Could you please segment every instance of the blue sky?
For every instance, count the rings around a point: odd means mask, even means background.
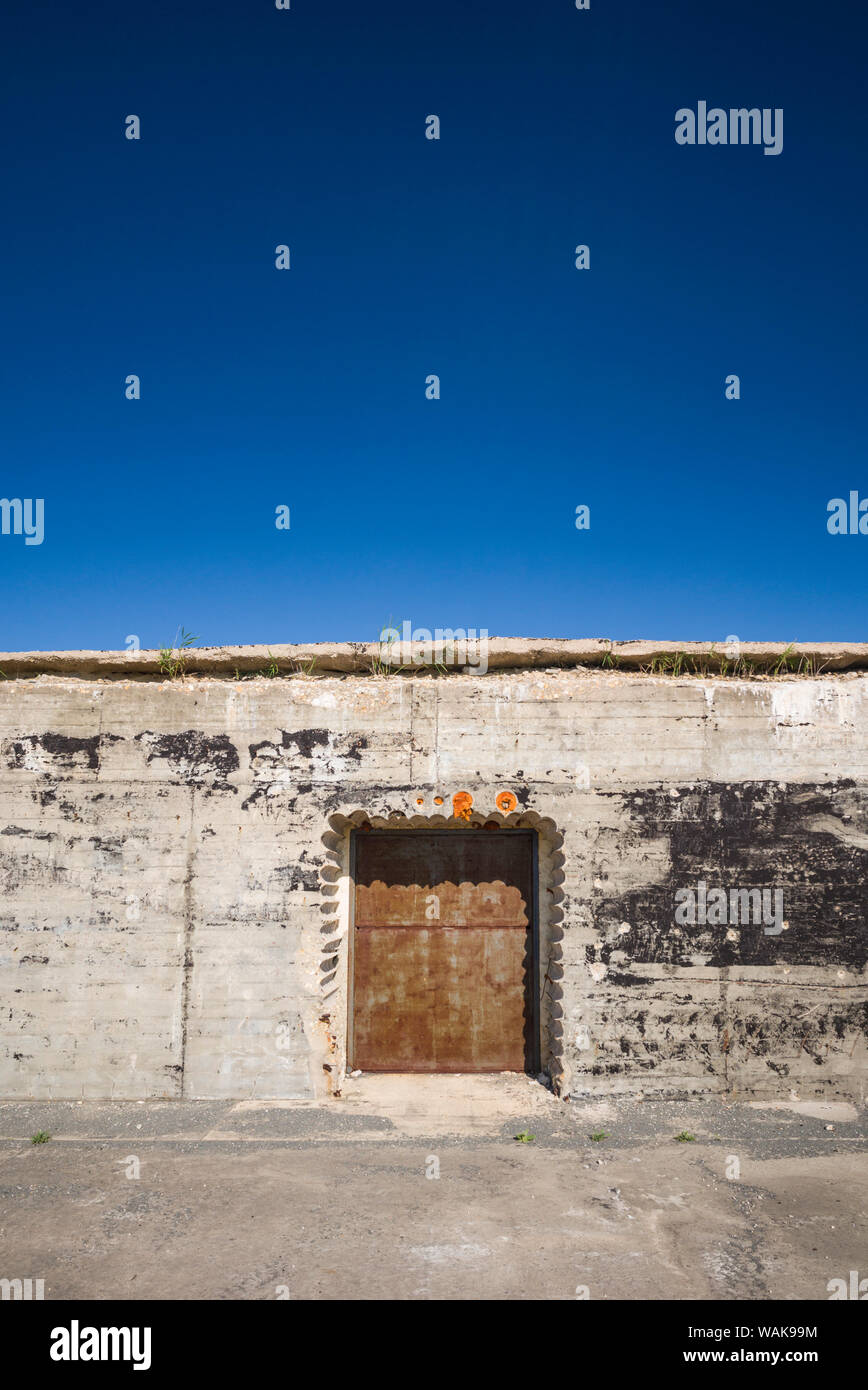
[[[868,536],[829,536],[827,501],[867,488],[866,439],[866,113],[859,101],[866,20],[853,4],[595,0],[585,13],[570,0],[365,0],[295,0],[287,13],[268,0],[35,6],[12,0],[3,18],[4,304],[1,496],[45,499],[45,542],[0,535],[4,604],[0,649],[121,648],[130,633],[156,647],[183,625],[204,644],[372,639],[387,622],[530,636],[864,640]],[[675,111],[696,104],[784,109],[784,151],[675,144]],[[591,269],[575,270],[574,246],[590,245]],[[124,138],[126,115],[141,117],[141,141]],[[291,246],[291,270],[275,269],[275,246]],[[727,374],[740,375],[741,400],[724,399]],[[141,376],[141,400],[125,400],[125,379]],[[441,117],[441,140],[425,139],[427,115]],[[425,399],[426,376],[440,375],[441,399]],[[575,529],[577,505],[591,507],[590,530]],[[290,506],[290,530],[274,526],[279,504]]]

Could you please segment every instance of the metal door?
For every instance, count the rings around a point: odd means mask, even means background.
[[[353,987],[351,993],[351,1066],[370,1071],[472,1072],[537,1070],[536,840],[532,831],[353,832],[354,921],[353,926]]]

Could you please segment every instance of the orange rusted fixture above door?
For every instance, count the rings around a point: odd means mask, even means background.
[[[472,811],[473,799],[470,793],[464,791],[460,791],[453,796],[453,814],[456,818],[469,821]]]
[[[495,803],[502,814],[507,815],[514,811],[517,806],[517,797],[512,791],[503,791],[496,796]]]

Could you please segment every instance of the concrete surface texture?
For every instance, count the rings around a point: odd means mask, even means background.
[[[355,827],[522,826],[539,835],[542,1064],[562,1095],[684,1098],[712,1093],[742,1098],[862,1101],[866,1060],[865,888],[868,864],[868,677],[856,669],[814,677],[739,678],[655,676],[607,669],[546,668],[516,649],[515,667],[478,674],[301,674],[244,680],[212,676],[137,680],[132,657],[112,675],[33,674],[0,682],[0,970],[3,996],[0,1097],[41,1099],[313,1099],[344,1094],[347,1072],[349,833]],[[768,892],[766,917],[737,917],[741,894]],[[452,816],[452,798],[461,791],[471,798],[466,820]],[[706,911],[711,891],[722,893],[729,918]],[[695,909],[693,921],[678,921],[685,893]],[[495,799],[506,791],[516,802],[506,814]],[[859,664],[863,654],[847,648],[840,660]]]
[[[349,1081],[344,1097],[327,1102],[13,1103],[0,1104],[0,1278],[43,1279],[45,1299],[289,1299],[828,1300],[830,1281],[866,1273],[865,1127],[847,1102],[725,1104],[719,1101],[643,1102],[608,1097],[581,1103],[560,1101],[527,1077],[365,1077]],[[50,1141],[34,1147],[28,1138],[39,1129],[52,1133]]]

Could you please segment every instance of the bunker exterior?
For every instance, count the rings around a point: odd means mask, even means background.
[[[142,676],[132,657],[112,670],[23,671],[0,683],[0,999],[0,1095],[6,1098],[317,1098],[339,1095],[346,1070],[546,1070],[560,1095],[863,1099],[866,1056],[866,889],[868,861],[868,677],[856,669],[818,677],[680,678],[606,669],[522,667],[440,675],[329,672],[237,680],[227,672],[169,680]]]

